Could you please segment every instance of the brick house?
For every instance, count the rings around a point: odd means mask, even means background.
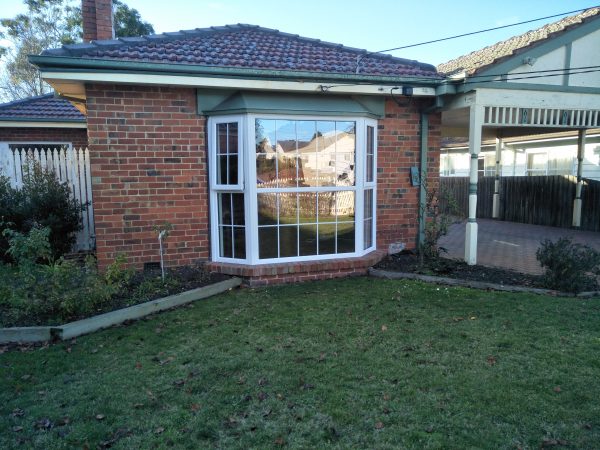
[[[6,103],[0,105],[0,151],[11,146],[18,148],[24,148],[32,146],[38,147],[42,146],[51,147],[66,145],[77,147],[87,147],[86,117],[67,100],[56,97],[52,94],[42,95]]]
[[[136,269],[158,260],[158,242],[153,227],[166,221],[174,225],[166,247],[166,261],[173,266],[206,261],[212,270],[245,276],[252,284],[326,278],[362,273],[388,251],[390,243],[414,249],[419,232],[419,201],[425,197],[419,182],[411,183],[411,169],[432,167],[429,183],[436,183],[439,161],[440,115],[435,108],[435,88],[441,78],[433,66],[249,25],[215,27],[142,37],[113,39],[109,0],[83,0],[86,43],[64,46],[31,58],[45,79],[61,94],[87,111],[95,217],[97,256],[102,268],[123,252]]]

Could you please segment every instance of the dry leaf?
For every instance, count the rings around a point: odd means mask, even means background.
[[[201,407],[200,404],[196,403],[193,403],[191,406],[191,410],[194,412],[198,411],[200,408]]]
[[[274,444],[279,446],[283,446],[285,443],[283,437],[277,437],[279,438],[275,439]]]
[[[388,394],[384,394],[383,396],[383,400],[385,401],[389,401],[390,399],[390,395]]]
[[[95,416],[96,420],[101,421],[105,419],[105,415],[101,414],[98,414]]]
[[[385,332],[389,329],[388,328],[386,325],[382,325],[381,327],[381,331],[384,332]]]
[[[15,432],[20,432],[24,429],[23,428],[22,426],[14,426],[13,428],[12,426],[12,431]]]
[[[559,393],[561,392],[561,387],[559,386],[554,387],[554,392]]]
[[[384,424],[381,422],[377,422],[375,425],[375,429],[382,429],[384,428]]]
[[[494,366],[497,362],[497,359],[493,356],[491,355],[487,357],[487,362],[490,366]]]
[[[157,429],[156,427],[155,434],[161,434],[165,431],[164,427],[158,427]]]

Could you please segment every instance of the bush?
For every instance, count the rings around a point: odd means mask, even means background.
[[[76,239],[75,233],[82,229],[81,212],[85,207],[78,202],[71,194],[68,182],[61,183],[52,171],[42,169],[39,163],[32,162],[29,169],[25,171],[21,190],[12,188],[7,178],[0,175],[0,226],[24,234],[35,228],[49,228],[49,241],[52,259],[57,259],[64,254],[69,252]],[[8,241],[4,235],[0,240],[0,259],[10,262],[10,255],[5,254],[8,248]]]
[[[579,292],[597,288],[596,276],[600,275],[600,253],[590,247],[572,242],[570,238],[561,238],[555,242],[545,239],[536,253],[537,259],[545,270],[543,278],[545,284],[548,288],[571,292]]]
[[[4,327],[25,322],[32,325],[52,322],[59,323],[90,315],[101,309],[118,290],[119,286],[107,283],[104,277],[97,273],[96,264],[93,258],[89,258],[83,266],[61,259],[54,263],[40,264],[40,260],[51,261],[49,238],[49,228],[40,229],[34,228],[26,235],[10,230],[5,230],[3,234],[7,237],[10,255],[19,263],[14,265],[0,263],[0,322]]]

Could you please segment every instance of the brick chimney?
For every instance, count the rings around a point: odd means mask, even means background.
[[[114,39],[113,14],[113,9],[112,0],[82,0],[83,35],[84,42],[88,42],[94,40],[103,40]]]

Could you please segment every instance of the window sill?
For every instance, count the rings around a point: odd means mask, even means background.
[[[375,250],[363,256],[359,257],[305,261],[290,263],[275,263],[255,265],[251,265],[221,262],[206,262],[207,269],[211,271],[245,278],[248,284],[252,286],[323,279],[365,274],[367,269],[381,260],[387,253],[381,250]]]

